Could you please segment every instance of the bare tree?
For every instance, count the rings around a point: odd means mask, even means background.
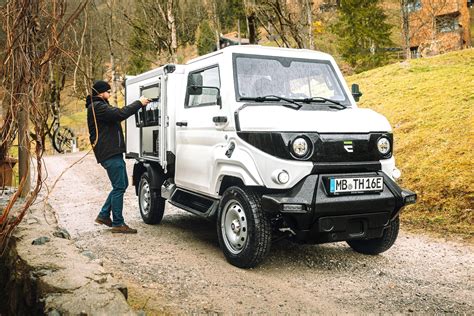
[[[20,149],[28,155],[32,152],[36,162],[36,176],[32,192],[26,187],[29,177],[27,172],[22,175],[18,189],[8,202],[0,217],[0,246],[4,246],[6,241],[15,227],[19,224],[34,201],[43,184],[41,159],[44,151],[45,125],[50,110],[47,91],[49,86],[50,76],[50,66],[62,52],[61,41],[66,31],[84,8],[88,0],[83,1],[70,15],[66,17],[66,0],[40,0],[36,1],[22,0],[9,0],[0,8],[1,12],[0,17],[6,36],[6,41],[0,65],[0,75],[2,87],[5,91],[5,95],[2,101],[8,108],[0,129],[0,157],[5,157],[12,144],[14,136],[18,134],[21,139]],[[21,194],[27,197],[14,216],[10,216]],[[20,115],[24,125],[20,127],[18,123]],[[27,158],[26,163],[27,170],[30,165]],[[34,133],[35,137],[31,139],[30,132]]]
[[[304,37],[308,26],[308,20],[307,13],[304,12],[301,1],[292,2],[291,7],[288,2],[283,0],[261,0],[257,8],[257,19],[269,35],[278,35],[281,41],[275,40],[279,46],[305,48],[306,46]]]

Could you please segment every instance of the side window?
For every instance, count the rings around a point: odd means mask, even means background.
[[[156,126],[160,125],[160,109],[161,105],[160,90],[160,84],[159,83],[148,86],[140,87],[140,95],[144,96],[150,99],[151,101],[146,107],[139,110],[135,116],[136,125],[137,127]]]
[[[217,105],[220,86],[219,70],[217,65],[213,67],[193,72],[189,74],[188,78],[187,87],[186,102],[185,107],[207,106],[212,105]]]

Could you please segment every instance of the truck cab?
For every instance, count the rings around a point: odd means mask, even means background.
[[[416,193],[399,187],[396,181],[400,174],[393,155],[394,138],[390,125],[385,117],[369,109],[358,108],[356,102],[361,94],[355,84],[351,92],[331,55],[315,51],[254,46],[232,46],[195,59],[184,65],[167,65],[126,80],[126,102],[131,102],[144,95],[153,101],[126,122],[127,158],[135,159],[133,178],[142,218],[148,224],[158,224],[163,217],[166,201],[196,215],[215,221],[219,243],[227,260],[233,265],[244,268],[254,267],[264,259],[276,239],[287,238],[302,243],[319,243],[345,241],[356,251],[368,254],[378,254],[390,248],[398,236],[400,211],[403,207],[416,201]]]

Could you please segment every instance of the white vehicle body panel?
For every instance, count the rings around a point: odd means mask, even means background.
[[[270,108],[267,106],[253,107],[249,107],[242,110],[240,115],[241,129],[245,131],[288,131],[307,132],[330,133],[365,133],[379,131],[391,132],[391,127],[385,117],[369,109],[352,108],[341,111],[298,111],[280,106],[275,105]],[[271,112],[271,118],[266,119],[270,110]]]

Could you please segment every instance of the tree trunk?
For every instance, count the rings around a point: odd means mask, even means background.
[[[250,44],[257,44],[256,22],[256,17],[255,12],[251,12],[250,15],[247,16],[247,21],[249,29],[249,40]]]
[[[20,111],[19,116],[19,127],[18,136],[19,148],[18,152],[19,162],[19,175],[20,181],[24,181],[20,195],[23,198],[27,197],[30,192],[31,188],[31,184],[29,168],[30,156],[30,143],[28,135],[29,126],[28,122],[29,118],[28,108],[24,105]]]
[[[409,14],[407,6],[408,0],[400,0],[401,12],[402,19],[403,37],[405,49],[405,56],[406,60],[411,58],[410,43],[410,37],[409,18]]]
[[[312,10],[312,1],[310,0],[306,0],[307,11],[308,27],[309,46],[309,49],[314,50],[313,31]]]
[[[174,64],[178,63],[177,54],[177,32],[175,18],[173,10],[174,6],[174,0],[168,0],[167,7],[168,28],[171,32],[171,50],[172,60]]]

